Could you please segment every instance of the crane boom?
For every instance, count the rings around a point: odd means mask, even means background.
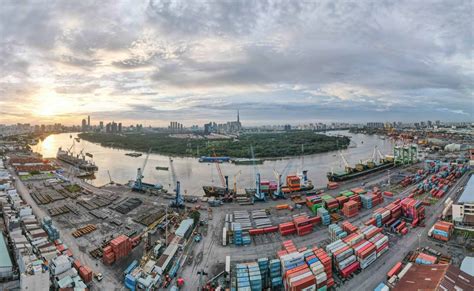
[[[219,164],[219,162],[215,161],[215,163],[219,176],[219,177],[221,181],[222,186],[225,187],[226,187],[226,181],[223,174]],[[213,148],[213,156],[216,157],[218,156],[216,154]]]

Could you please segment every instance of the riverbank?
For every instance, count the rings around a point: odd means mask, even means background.
[[[322,134],[318,134],[311,131],[293,131],[295,132],[269,133],[260,133],[242,134],[239,138],[231,139],[207,139],[175,138],[166,133],[134,133],[118,135],[114,134],[94,133],[80,133],[79,137],[90,142],[97,143],[105,147],[117,148],[137,151],[146,152],[151,148],[153,153],[175,156],[188,157],[210,156],[214,155],[221,156],[227,156],[235,158],[246,158],[251,157],[250,147],[254,147],[254,153],[257,158],[271,159],[321,153],[347,148],[350,142],[350,138],[343,136],[330,136]]]

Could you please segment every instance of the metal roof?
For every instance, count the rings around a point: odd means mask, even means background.
[[[193,219],[187,219],[183,220],[178,228],[175,232],[176,237],[177,236],[184,237],[186,233],[189,229],[193,225],[194,221]]]
[[[474,276],[474,257],[470,257],[466,256],[463,260],[461,265],[460,267],[461,271],[462,271],[472,276]]]
[[[471,176],[468,182],[465,187],[463,192],[458,201],[458,203],[474,203],[474,180],[471,174]]]
[[[413,264],[409,271],[400,280],[392,290],[396,291],[417,290],[436,290],[436,288],[444,277],[444,273],[445,275],[448,265],[421,265]]]
[[[7,247],[3,233],[0,232],[0,267],[5,268],[3,267],[7,267],[12,268],[13,267],[9,252]]]

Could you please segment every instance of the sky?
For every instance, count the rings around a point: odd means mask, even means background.
[[[471,1],[446,0],[398,1],[375,0],[341,1],[240,1],[236,0],[196,1],[141,1],[86,1],[0,0],[0,124],[17,122],[78,124],[89,113],[93,123],[99,120],[162,126],[173,120],[189,125],[213,121],[234,120],[238,108],[243,125],[319,122],[413,121],[422,120],[473,121],[474,102],[473,29],[473,6]]]

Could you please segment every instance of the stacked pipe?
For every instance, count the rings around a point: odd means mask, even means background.
[[[345,203],[342,209],[343,215],[349,218],[353,217],[357,215],[359,211],[358,202],[354,201],[349,201]]]
[[[328,211],[324,208],[318,208],[317,213],[320,218],[321,216],[322,225],[329,225],[331,223],[331,219]]]
[[[323,207],[323,202],[320,196],[318,195],[314,195],[310,196],[307,196],[306,199],[306,204],[310,210],[314,213],[317,213],[317,209]]]
[[[331,224],[328,228],[329,234],[331,241],[335,241],[343,238],[347,236],[347,232],[342,229],[339,225],[335,224]]]
[[[356,232],[358,229],[359,228],[353,225],[348,221],[343,221],[341,224],[343,230],[347,232],[349,234]]]
[[[454,225],[451,223],[443,221],[439,221],[435,223],[430,232],[432,237],[438,240],[445,241],[449,241],[454,229]]]

